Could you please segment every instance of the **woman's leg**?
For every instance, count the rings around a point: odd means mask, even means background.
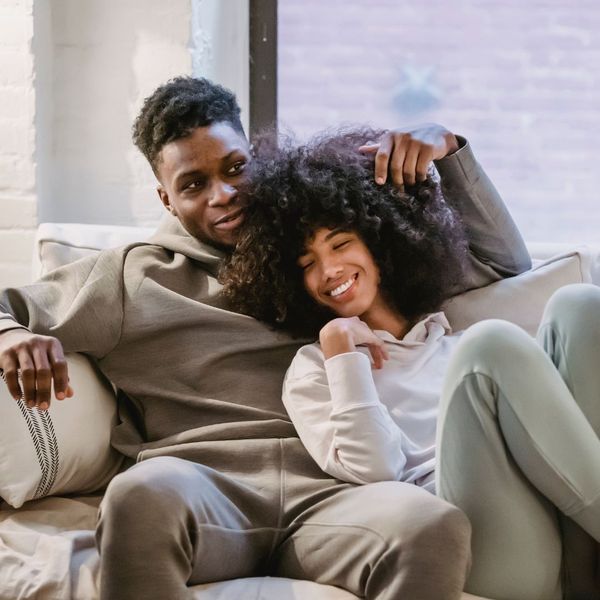
[[[592,285],[576,284],[560,288],[548,302],[542,319],[537,338],[552,360],[580,408],[600,438],[600,287]],[[597,542],[571,520],[559,514],[561,530],[563,537],[563,564],[565,592],[568,598],[589,598],[599,596],[600,587],[596,579],[598,548]]]
[[[450,363],[441,402],[438,435],[437,491],[439,495],[460,507],[470,519],[473,529],[473,565],[466,589],[471,592],[498,598],[519,600],[560,598],[561,539],[554,505],[575,520],[596,539],[600,539],[600,441],[573,399],[569,390],[549,358],[531,337],[516,326],[500,321],[487,321],[474,326],[466,332]]]
[[[575,400],[596,433],[600,438],[600,287],[589,284],[574,284],[559,289],[549,301],[545,309],[537,336],[538,340],[558,370]]]

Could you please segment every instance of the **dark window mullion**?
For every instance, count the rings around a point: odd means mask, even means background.
[[[277,124],[277,0],[250,0],[250,25],[249,72],[250,88],[249,92],[250,126],[250,139],[263,128]]]

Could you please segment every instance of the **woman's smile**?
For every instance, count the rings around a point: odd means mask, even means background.
[[[325,293],[325,294],[338,301],[347,299],[351,294],[350,293],[355,289],[355,285],[354,285],[358,278],[358,274],[354,274],[346,281],[342,283],[333,289]]]

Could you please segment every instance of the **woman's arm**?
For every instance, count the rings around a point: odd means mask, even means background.
[[[304,346],[297,354],[286,376],[283,388],[283,401],[303,443],[313,458],[324,471],[338,479],[360,484],[378,481],[401,479],[406,461],[402,448],[402,432],[391,418],[385,406],[381,403],[373,380],[371,363],[368,357],[360,352],[347,352],[325,360],[318,346]]]

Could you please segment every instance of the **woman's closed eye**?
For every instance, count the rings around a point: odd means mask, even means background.
[[[334,248],[332,249],[339,249],[344,247],[349,244],[352,240],[348,239],[343,241],[335,242],[332,247]]]
[[[313,264],[314,266],[314,260],[308,259],[302,260],[304,259],[299,259],[298,262],[298,266],[304,271],[308,270]]]

